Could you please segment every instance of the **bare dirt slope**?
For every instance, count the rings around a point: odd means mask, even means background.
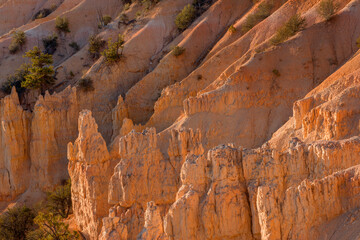
[[[42,38],[54,33],[58,34],[58,46],[53,56],[57,82],[43,95],[34,90],[19,94],[14,90],[0,101],[0,208],[37,201],[42,195],[68,177],[72,180],[73,219],[86,239],[323,239],[357,239],[359,235],[360,137],[360,56],[357,42],[360,35],[360,0],[335,0],[336,12],[327,22],[317,11],[321,1],[311,0],[266,1],[228,0],[199,1],[197,6],[192,0],[163,0],[147,8],[140,0],[124,7],[122,1],[109,0],[49,1],[27,1],[21,4],[17,1],[7,0],[0,3],[0,83],[26,60],[22,56],[26,51],[38,45],[43,51]],[[103,56],[94,60],[89,54],[88,38],[94,34],[107,41],[123,33],[125,41],[121,59],[113,64],[108,64]],[[306,23],[303,28],[279,44],[272,44],[272,37],[297,13]],[[185,31],[179,31],[175,23],[176,16],[187,4],[195,4],[198,16]],[[25,31],[27,42],[17,54],[10,54],[8,48],[15,30]],[[62,34],[55,29],[55,17],[67,17],[71,32]],[[245,31],[249,19],[267,4],[267,15]],[[38,10],[53,7],[52,13],[45,18],[33,19]],[[81,78],[91,79],[92,87],[89,92],[78,86]],[[112,16],[112,23],[98,27],[100,14]],[[184,52],[177,57],[171,52],[174,46],[182,47]],[[69,46],[73,41],[79,45],[78,51]],[[23,17],[14,19],[14,13]]]

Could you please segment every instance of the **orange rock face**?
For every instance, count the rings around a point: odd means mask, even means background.
[[[121,239],[165,240],[202,239],[212,240],[257,239],[265,240],[290,239],[356,239],[360,234],[359,190],[360,182],[360,57],[358,49],[360,16],[360,0],[334,0],[335,13],[327,22],[319,12],[320,0],[259,1],[218,0],[194,1],[186,0],[162,0],[155,4],[138,0],[126,6],[119,0],[27,1],[0,0],[0,76],[2,81],[26,60],[22,56],[25,51],[40,43],[42,38],[56,31],[55,18],[62,15],[69,19],[71,33],[58,33],[58,48],[53,55],[57,81],[43,96],[32,90],[16,93],[14,87],[10,95],[2,94],[0,105],[0,211],[11,203],[29,203],[70,177],[72,184],[73,219],[86,239],[116,240]],[[120,60],[112,64],[106,63],[105,58],[93,59],[88,54],[88,36],[96,34],[105,40],[114,39],[120,34],[124,35],[125,43]],[[271,43],[271,38],[295,14],[299,14],[307,24],[276,46]],[[194,19],[185,31],[179,31],[175,23],[176,16],[189,3],[195,8]],[[16,55],[8,52],[12,30],[23,30],[27,37],[26,43]],[[32,20],[38,10],[53,7],[53,12],[48,17]],[[79,79],[90,78],[92,86],[89,92],[81,86]],[[108,26],[98,25],[103,14],[113,17]],[[175,45],[185,49],[182,55],[176,57],[171,51]],[[78,51],[69,46],[73,41],[80,45]],[[253,26],[245,31],[244,24]]]

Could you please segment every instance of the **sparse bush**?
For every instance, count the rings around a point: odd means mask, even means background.
[[[85,92],[93,91],[94,90],[93,83],[92,79],[88,77],[87,77],[80,79],[78,83],[78,85],[80,89],[81,90]]]
[[[34,15],[33,20],[38,19],[44,18],[51,14],[53,11],[53,9],[51,9],[45,8],[40,10]]]
[[[280,70],[275,69],[274,68],[272,72],[276,77],[280,77],[281,75],[279,71]]]
[[[161,0],[142,0],[142,2],[141,2],[145,9],[148,10],[160,1]]]
[[[337,8],[333,1],[334,0],[322,0],[319,5],[317,9],[317,12],[327,21],[331,19],[331,18],[335,13]]]
[[[119,17],[119,23],[121,23],[127,25],[129,23],[129,19],[127,15],[124,13],[122,13]]]
[[[108,15],[106,15],[102,17],[103,21],[105,26],[109,24],[110,22],[111,24],[112,18],[112,17]]]
[[[55,81],[53,76],[54,74],[53,66],[50,65],[53,63],[52,55],[44,53],[42,53],[38,47],[34,47],[33,50],[26,52],[25,56],[31,59],[32,64],[29,68],[29,73],[23,77],[26,79],[21,83],[21,87],[29,89],[41,89],[42,94],[46,88],[55,83]]]
[[[40,213],[34,219],[35,224],[39,227],[37,230],[30,232],[27,236],[27,240],[51,240],[49,239],[56,240],[76,240],[80,239],[79,233],[68,230],[68,225],[62,222],[61,216],[51,213],[38,212]]]
[[[176,57],[180,56],[181,55],[185,52],[185,48],[184,48],[180,46],[175,46],[172,50],[172,54]]]
[[[114,42],[112,42],[112,39],[109,39],[107,47],[102,53],[102,54],[105,58],[106,63],[111,64],[117,62],[121,57],[123,52],[119,53],[119,48],[123,49],[125,41],[124,42],[124,37],[121,35],[119,35],[118,40]]]
[[[196,11],[196,15],[199,16],[204,12],[206,11],[213,1],[214,0],[194,0],[192,5],[195,7]]]
[[[253,27],[263,20],[270,16],[271,12],[273,8],[273,4],[269,2],[264,2],[260,4],[259,5],[255,12],[247,17],[242,27],[242,31],[245,33],[252,29]]]
[[[34,222],[35,214],[33,210],[25,206],[19,207],[14,207],[8,210],[7,212],[0,216],[0,239],[15,240],[25,240],[28,232],[32,230],[32,227]]]
[[[112,18],[112,17],[108,15],[104,15],[104,16],[99,17],[99,21],[98,28],[101,29],[105,26],[107,26],[110,22],[111,24]]]
[[[274,37],[270,40],[271,44],[276,45],[277,45],[285,41],[289,38],[293,36],[298,32],[304,29],[306,25],[306,20],[299,15],[297,14],[292,17],[289,20],[286,24],[277,31]]]
[[[141,17],[143,13],[142,11],[137,11],[135,15],[137,19]]]
[[[356,42],[357,47],[360,48],[360,37],[359,37]]]
[[[15,54],[18,50],[22,48],[22,47],[26,42],[26,36],[24,32],[22,31],[17,31],[13,33],[12,38],[11,44],[9,46],[9,51],[11,54]]]
[[[80,46],[74,41],[70,43],[69,46],[74,49],[75,53],[76,52],[80,50]]]
[[[69,26],[69,22],[67,18],[65,17],[57,17],[55,21],[55,25],[56,29],[60,32],[69,33],[70,31]]]
[[[231,35],[232,34],[236,33],[237,29],[233,26],[235,25],[231,25],[228,29],[228,31]]]
[[[58,38],[56,34],[52,34],[47,37],[42,39],[43,45],[45,49],[45,53],[50,54],[54,54],[56,52],[58,44],[57,40]]]
[[[94,59],[96,59],[100,57],[100,52],[103,47],[104,47],[106,42],[100,37],[95,35],[94,35],[89,38],[89,49],[88,49],[90,56]]]
[[[63,218],[67,218],[69,214],[70,214],[72,210],[71,191],[71,182],[72,181],[68,180],[65,185],[59,186],[52,192],[48,192],[47,195],[47,206],[50,212],[60,215]]]
[[[24,89],[21,85],[24,80],[25,82],[25,77],[28,73],[29,75],[29,65],[25,64],[23,64],[20,68],[16,70],[16,72],[12,75],[8,76],[6,81],[3,84],[1,88],[2,91],[7,94],[10,94],[13,87],[15,86],[17,93],[19,93],[19,94],[25,91],[25,87]]]
[[[186,28],[190,26],[190,25],[194,20],[196,16],[196,10],[194,6],[190,4],[188,4],[188,5],[184,7],[182,11],[178,14],[175,20],[175,23],[178,29],[181,31],[185,30]]]
[[[124,3],[124,10],[126,11],[130,9],[130,3],[126,3],[125,5]]]

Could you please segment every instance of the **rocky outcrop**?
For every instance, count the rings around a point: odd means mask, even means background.
[[[79,109],[77,102],[77,96],[76,89],[69,87],[61,93],[51,95],[47,92],[44,97],[40,96],[34,108],[31,130],[30,156],[32,160],[31,163],[32,183],[37,188],[44,190],[50,190],[56,185],[69,178],[67,170],[67,143],[74,141],[78,129],[76,120],[74,116],[78,115]]]
[[[68,148],[68,154],[69,164],[68,168],[72,183],[72,197],[74,214],[78,225],[85,235],[91,239],[97,239],[98,233],[102,227],[101,222],[101,218],[106,216],[110,207],[107,202],[107,188],[111,174],[111,167],[110,154],[107,148],[106,143],[97,129],[98,127],[90,111],[81,111],[79,119],[79,136],[74,144],[69,143]]]
[[[262,7],[265,0],[255,2],[230,0],[196,1],[200,13],[185,32],[178,31],[175,24],[176,15],[193,0],[163,0],[151,6],[140,0],[124,7],[122,1],[67,0],[58,2],[56,10],[48,17],[29,22],[19,28],[25,31],[28,40],[23,50],[29,49],[55,30],[54,21],[58,15],[69,18],[71,33],[59,34],[59,47],[54,55],[58,82],[27,111],[23,109],[15,91],[0,101],[0,210],[11,201],[22,203],[24,199],[49,190],[70,176],[75,220],[86,239],[307,239],[347,238],[335,230],[338,222],[342,221],[341,231],[351,228],[351,235],[356,236],[357,220],[341,221],[348,216],[359,216],[358,196],[360,147],[359,60],[356,44],[359,33],[360,0],[336,0],[337,12],[329,21],[324,21],[317,11],[319,0],[274,1],[269,15],[247,32],[241,30],[250,15]],[[88,56],[87,37],[94,32],[106,40],[124,33],[125,41],[122,58],[117,63],[107,64],[101,56],[96,62]],[[306,18],[307,27],[281,44],[273,47],[268,40],[296,12]],[[3,78],[22,62],[20,53],[9,56],[7,49],[11,39],[7,33],[0,38],[0,74]],[[27,10],[25,16],[52,3],[38,1],[36,7],[30,11],[26,2],[19,11]],[[99,16],[107,14],[113,17],[112,22],[98,30]],[[78,82],[82,76],[92,79],[92,90],[86,91]],[[176,57],[169,51],[174,44],[186,48],[183,55]],[[76,53],[68,44],[76,41],[82,49]],[[0,13],[12,1],[0,1]],[[14,27],[25,23],[13,21]]]
[[[25,191],[29,187],[30,169],[31,164],[30,161],[30,130],[31,114],[28,112],[23,110],[19,102],[18,95],[13,87],[12,93],[1,100],[0,105],[0,119],[1,123],[0,134],[0,144],[1,148],[0,161],[0,202],[12,200],[17,196]]]
[[[160,62],[152,72],[147,75],[127,92],[125,101],[129,111],[129,116],[135,123],[146,123],[152,114],[154,105],[161,93],[162,89],[183,79],[196,68],[207,52],[213,45],[222,33],[227,30],[227,27],[245,12],[251,4],[250,0],[243,1],[231,0],[215,1],[211,8],[192,24],[193,25],[168,45],[167,50],[170,52],[162,58]],[[174,46],[180,46],[186,50],[182,56],[175,57],[171,51]],[[223,14],[225,11],[227,14]]]
[[[176,201],[171,207],[165,219],[165,232],[170,239],[252,239],[250,213],[249,205],[241,161],[241,151],[228,147],[220,147],[213,150],[209,151],[207,159],[205,156],[200,157],[192,156],[188,157],[182,168],[181,175],[182,185],[178,192]]]

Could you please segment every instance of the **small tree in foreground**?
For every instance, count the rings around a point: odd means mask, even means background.
[[[61,216],[57,215],[53,213],[49,213],[39,212],[34,221],[39,228],[35,231],[31,232],[27,235],[27,239],[32,240],[50,240],[48,239],[55,240],[76,240],[80,239],[79,233],[68,230],[68,225],[62,222]]]
[[[59,186],[52,192],[47,193],[47,206],[50,212],[60,215],[63,218],[67,218],[69,214],[70,214],[72,210],[71,189],[71,182],[72,181],[68,180],[65,185]]]
[[[53,63],[52,55],[44,53],[42,53],[38,47],[34,47],[33,50],[26,52],[25,56],[31,59],[32,64],[29,68],[29,73],[25,77],[25,81],[22,82],[21,86],[28,89],[41,89],[42,93],[44,90],[55,82],[53,75],[54,75],[54,71],[53,66],[50,65]]]
[[[35,214],[33,210],[25,206],[15,207],[8,210],[7,212],[0,216],[0,239],[15,240],[26,240],[26,235],[32,228],[34,222]]]
[[[120,48],[123,49],[124,47],[124,43],[125,43],[123,35],[120,34],[117,41],[113,42],[112,43],[112,39],[109,39],[107,48],[102,52],[102,54],[105,58],[106,63],[111,64],[116,62],[121,59],[122,54],[122,50],[119,54],[119,50]]]

